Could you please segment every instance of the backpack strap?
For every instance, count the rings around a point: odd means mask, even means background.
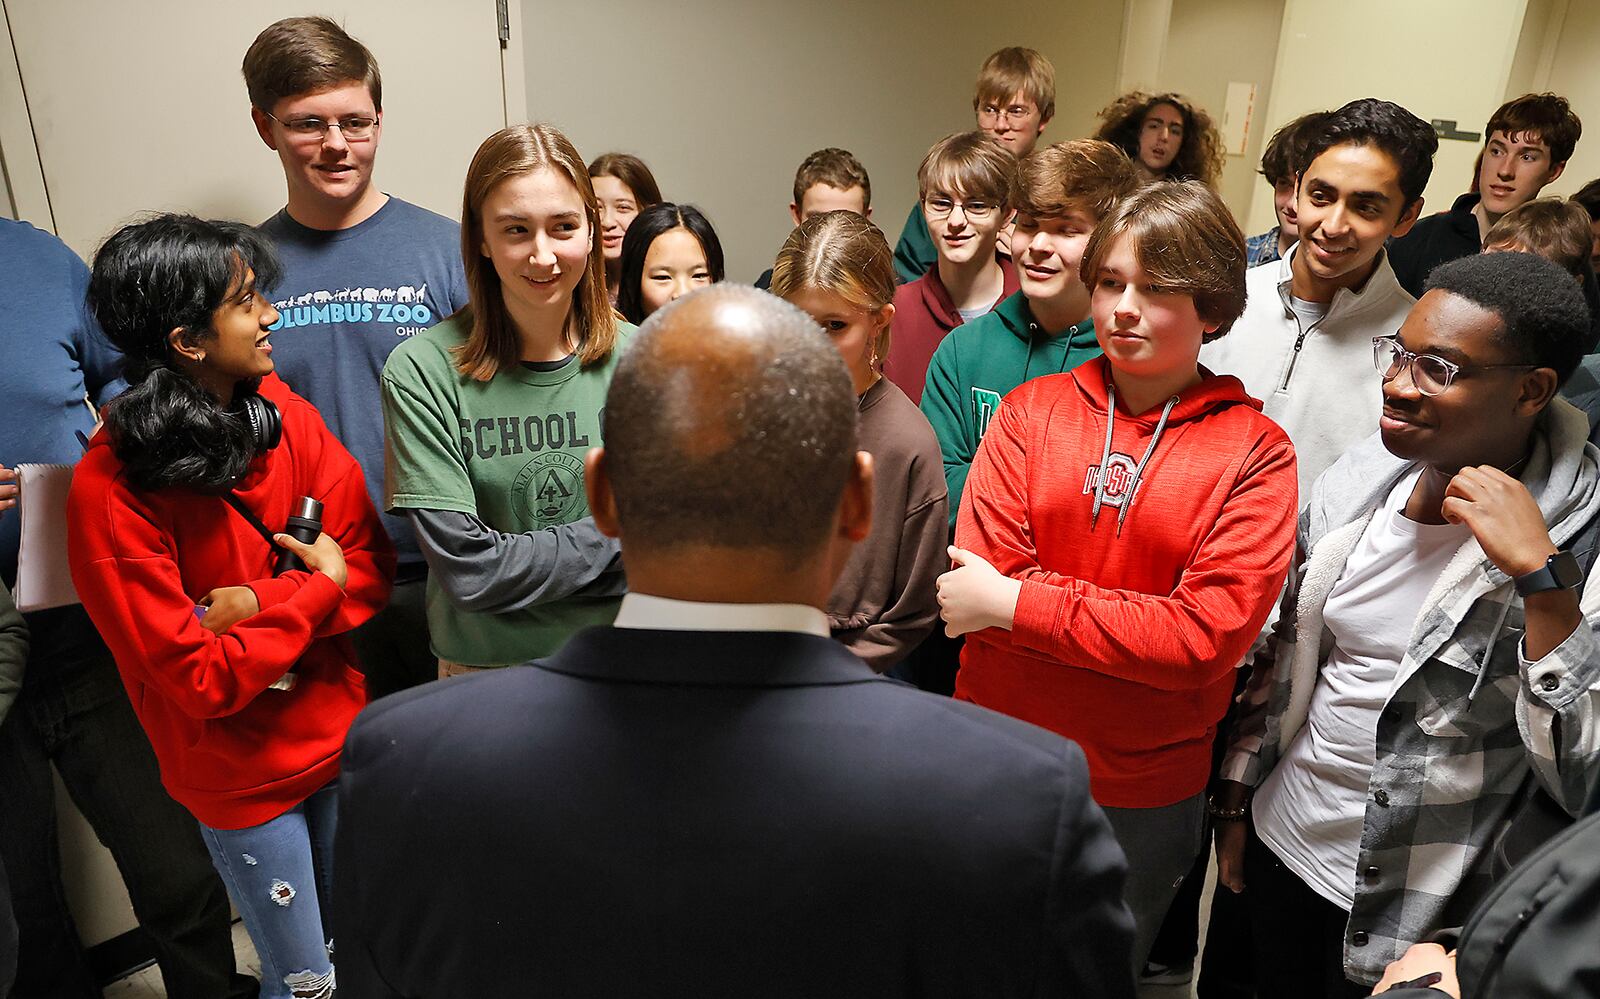
[[[222,495],[222,499],[244,518],[261,536],[270,548],[274,556],[284,549],[275,541],[273,532],[245,505],[235,492],[231,491]]]

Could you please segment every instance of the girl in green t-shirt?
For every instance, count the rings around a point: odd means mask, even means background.
[[[599,230],[599,206],[585,166],[567,137],[548,124],[504,128],[484,141],[471,163],[465,185],[462,237],[470,304],[447,320],[410,339],[392,353],[381,375],[386,432],[386,506],[409,514],[430,570],[426,605],[433,651],[440,658],[440,675],[519,663],[551,653],[579,627],[610,624],[625,585],[618,546],[600,534],[589,517],[583,482],[583,456],[601,441],[601,415],[614,364],[632,327],[619,321],[608,303]]]

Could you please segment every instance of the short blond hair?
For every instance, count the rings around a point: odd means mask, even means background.
[[[1013,46],[1000,49],[989,56],[982,65],[976,81],[973,102],[974,113],[986,101],[1006,102],[1019,92],[1038,107],[1042,120],[1052,119],[1055,108],[1055,73],[1052,63],[1037,50]]]
[[[1010,206],[1015,198],[1017,164],[1015,158],[986,133],[978,130],[948,135],[933,146],[925,156],[918,170],[919,196],[924,198],[934,191],[988,199],[1002,206]]]

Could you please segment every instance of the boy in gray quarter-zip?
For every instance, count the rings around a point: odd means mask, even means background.
[[[1249,394],[1262,400],[1266,414],[1284,427],[1296,447],[1302,506],[1312,482],[1344,452],[1379,428],[1380,382],[1372,368],[1372,338],[1396,332],[1415,300],[1397,282],[1384,253],[1384,242],[1409,230],[1419,215],[1438,140],[1430,126],[1397,104],[1362,98],[1331,112],[1300,151],[1296,205],[1300,239],[1284,257],[1247,272],[1248,305],[1231,334],[1202,348],[1201,363],[1216,373],[1239,376]]]

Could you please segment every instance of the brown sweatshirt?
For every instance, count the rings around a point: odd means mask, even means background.
[[[906,657],[937,623],[936,579],[949,567],[947,493],[939,444],[928,421],[899,387],[881,377],[859,400],[859,447],[872,455],[874,464],[873,523],[868,537],[855,548],[829,599],[828,616],[833,636],[881,673]]]

